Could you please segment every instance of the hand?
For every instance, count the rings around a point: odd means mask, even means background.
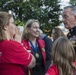
[[[20,42],[21,44],[21,41],[22,33],[18,27],[16,27],[16,34],[15,32],[14,40]]]

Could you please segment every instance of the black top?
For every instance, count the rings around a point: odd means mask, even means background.
[[[69,39],[75,36],[76,38],[76,26],[70,29],[68,34],[67,35],[67,36]]]
[[[45,73],[46,73],[51,64],[52,60],[51,56],[52,48],[52,44],[53,44],[51,39],[48,37],[46,36],[48,35],[44,36],[45,37],[41,39],[43,39],[45,43],[45,47],[46,57],[46,62],[45,69]]]
[[[43,75],[45,70],[44,71],[44,67],[43,64],[44,66],[43,62],[43,58],[41,53],[39,49],[39,48],[38,46],[38,51],[37,52],[39,56],[40,57],[36,57],[36,53],[33,49],[32,52],[36,59],[36,65],[33,69],[32,67],[32,74],[30,75]]]
[[[67,35],[68,39],[73,40],[74,44],[73,42],[73,45],[76,53],[76,26],[70,29],[68,34]]]

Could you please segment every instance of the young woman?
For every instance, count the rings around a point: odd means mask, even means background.
[[[7,13],[8,12],[0,12],[0,75],[27,75],[26,68],[28,68],[26,67],[31,68],[35,66],[35,60],[34,56],[30,53],[28,53],[26,49],[18,42],[14,40],[11,40],[11,38],[13,38],[15,34],[15,28],[16,28],[13,17],[12,15]]]
[[[76,65],[75,58],[75,53],[74,49],[72,45],[68,39],[64,37],[60,37],[54,42],[52,52],[52,57],[53,63],[50,67],[45,75],[74,75],[75,73],[76,66],[74,65]],[[74,62],[75,62],[75,63],[74,64]]]
[[[23,38],[22,42],[24,46],[28,51],[29,52],[30,52],[35,56],[36,60],[36,66],[32,69],[31,74],[32,75],[43,75],[45,70],[46,57],[45,50],[45,44],[43,40],[38,39],[39,35],[39,21],[34,19],[29,19],[31,20],[28,20],[25,26],[23,31],[23,35],[22,38]]]

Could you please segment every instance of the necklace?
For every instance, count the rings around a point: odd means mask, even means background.
[[[35,55],[38,59],[39,55],[37,52]]]
[[[35,55],[38,59],[39,58],[39,54],[37,53],[38,51],[38,44],[36,40],[36,46],[35,48],[32,42],[33,41],[30,41],[30,43],[32,47],[33,51],[34,49]]]

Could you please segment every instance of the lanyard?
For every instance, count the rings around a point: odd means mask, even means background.
[[[36,46],[35,48],[32,42],[33,41],[30,41],[30,43],[32,47],[32,48],[36,54],[38,50],[38,44],[36,40]]]

